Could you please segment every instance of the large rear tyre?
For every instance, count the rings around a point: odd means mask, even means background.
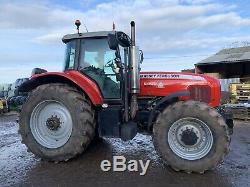
[[[207,104],[195,101],[189,101],[183,102],[181,101],[167,107],[157,118],[156,123],[153,128],[153,138],[154,146],[165,163],[177,171],[183,171],[189,173],[193,172],[200,173],[204,173],[205,171],[214,169],[218,164],[222,163],[225,156],[229,151],[230,138],[227,127],[223,118],[216,110],[208,106]]]
[[[78,92],[77,90],[65,84],[47,84],[39,86],[30,94],[22,108],[20,116],[20,127],[19,131],[22,137],[22,142],[28,147],[28,151],[30,151],[42,159],[50,161],[66,161],[85,151],[95,134],[95,126],[94,113],[89,102],[83,93]]]

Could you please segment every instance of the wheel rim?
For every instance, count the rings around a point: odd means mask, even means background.
[[[71,115],[68,109],[61,103],[57,101],[53,100],[47,100],[38,104],[34,109],[31,115],[30,122],[30,128],[34,138],[41,145],[47,148],[58,148],[64,145],[69,139],[71,135],[72,131],[72,127],[73,125]]]
[[[211,131],[209,127],[202,121],[196,118],[186,117],[188,118],[184,118],[180,119],[173,123],[168,132],[168,142],[171,149],[175,154],[184,159],[189,160],[195,160],[200,159],[207,155],[211,149],[213,144],[213,136]]]

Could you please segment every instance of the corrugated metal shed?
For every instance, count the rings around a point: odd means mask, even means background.
[[[196,64],[197,65],[209,64],[222,63],[231,63],[240,62],[245,61],[243,62],[250,61],[250,46],[246,46],[248,47],[242,47],[234,48],[224,49],[220,51],[214,55],[203,60]]]

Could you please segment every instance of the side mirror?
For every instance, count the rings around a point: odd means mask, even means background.
[[[113,50],[117,50],[119,44],[120,45],[123,47],[130,47],[131,40],[130,39],[125,33],[121,32],[117,32],[114,34],[108,34],[108,40],[109,48]]]
[[[123,47],[129,47],[131,42],[130,38],[124,33],[122,32],[116,32],[116,38],[119,44]]]
[[[117,50],[118,46],[118,42],[116,38],[116,35],[112,34],[108,34],[108,44],[110,49],[113,50]]]

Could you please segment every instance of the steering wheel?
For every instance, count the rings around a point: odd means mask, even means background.
[[[119,74],[119,72],[122,67],[122,65],[117,62],[120,62],[119,58],[116,57],[115,59],[111,60],[106,63],[105,67],[111,67],[112,71],[116,74]]]
[[[106,63],[104,67],[112,67],[110,68],[114,67],[114,59],[110,60]]]

